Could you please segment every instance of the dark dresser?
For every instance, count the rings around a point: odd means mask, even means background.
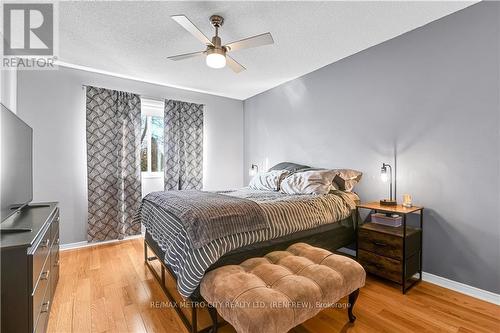
[[[31,332],[42,333],[46,331],[48,318],[54,293],[56,288],[59,276],[59,225],[60,221],[58,205],[56,202],[33,204],[27,207],[1,224],[1,228],[31,228],[32,232],[10,233],[1,233],[1,332]]]

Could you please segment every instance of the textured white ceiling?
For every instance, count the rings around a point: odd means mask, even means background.
[[[473,2],[312,2],[145,2],[59,2],[60,61],[164,84],[197,90],[238,99],[245,99],[300,76],[473,4]],[[167,56],[203,50],[204,46],[169,17],[175,14],[185,14],[210,38],[214,32],[208,20],[213,13],[225,16],[225,23],[220,33],[223,43],[270,31],[275,39],[275,45],[233,52],[232,56],[248,69],[237,75],[227,68],[217,70],[206,67],[203,58],[175,62],[167,60]]]

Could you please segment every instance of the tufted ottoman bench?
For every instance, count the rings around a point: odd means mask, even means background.
[[[348,315],[351,323],[355,320],[352,310],[360,289],[365,283],[365,271],[355,260],[303,243],[296,243],[284,251],[274,251],[263,257],[249,259],[238,265],[228,265],[208,272],[202,280],[200,291],[202,296],[209,304],[217,309],[218,313],[240,333],[276,333],[285,332],[313,317],[323,309],[332,306],[343,297],[349,295],[349,303]]]

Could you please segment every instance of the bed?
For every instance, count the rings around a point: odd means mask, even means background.
[[[266,210],[267,218],[271,223],[269,228],[245,232],[216,239],[198,249],[193,247],[187,234],[177,216],[152,200],[145,199],[141,208],[140,218],[146,229],[146,240],[148,244],[176,277],[179,294],[185,297],[197,298],[196,289],[206,271],[228,264],[239,263],[249,257],[280,249],[300,240],[307,241],[314,245],[323,247],[330,250],[335,250],[354,241],[354,230],[352,222],[352,215],[357,197],[354,193],[335,191],[325,196],[303,195],[287,195],[279,192],[261,191],[244,188],[236,191],[229,191],[222,193],[229,196],[248,199],[256,202]]]
[[[191,242],[189,236],[178,216],[150,197],[145,197],[138,215],[146,229],[145,238],[145,261],[159,260],[162,264],[160,275],[149,265],[168,297],[174,301],[170,291],[165,288],[165,270],[175,279],[177,292],[185,299],[195,302],[203,302],[199,292],[199,283],[206,272],[221,266],[231,264],[238,264],[247,259],[258,256],[262,256],[270,251],[286,249],[289,245],[301,241],[333,251],[356,241],[353,217],[357,195],[351,192],[335,191],[323,196],[311,195],[289,195],[278,192],[253,190],[247,187],[239,190],[220,192],[221,195],[253,201],[263,208],[270,223],[268,228],[259,229],[219,238],[196,248]],[[185,324],[192,332],[196,332],[196,310],[190,323],[182,312],[178,311]],[[155,255],[151,257],[147,256],[148,247]]]

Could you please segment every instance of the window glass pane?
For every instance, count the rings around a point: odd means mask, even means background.
[[[148,170],[148,139],[147,134],[148,130],[147,125],[147,117],[143,115],[141,117],[141,149],[140,153],[141,163],[141,171],[143,172],[147,172]]]
[[[151,172],[159,172],[163,170],[164,160],[164,122],[163,117],[152,116],[151,127]]]

